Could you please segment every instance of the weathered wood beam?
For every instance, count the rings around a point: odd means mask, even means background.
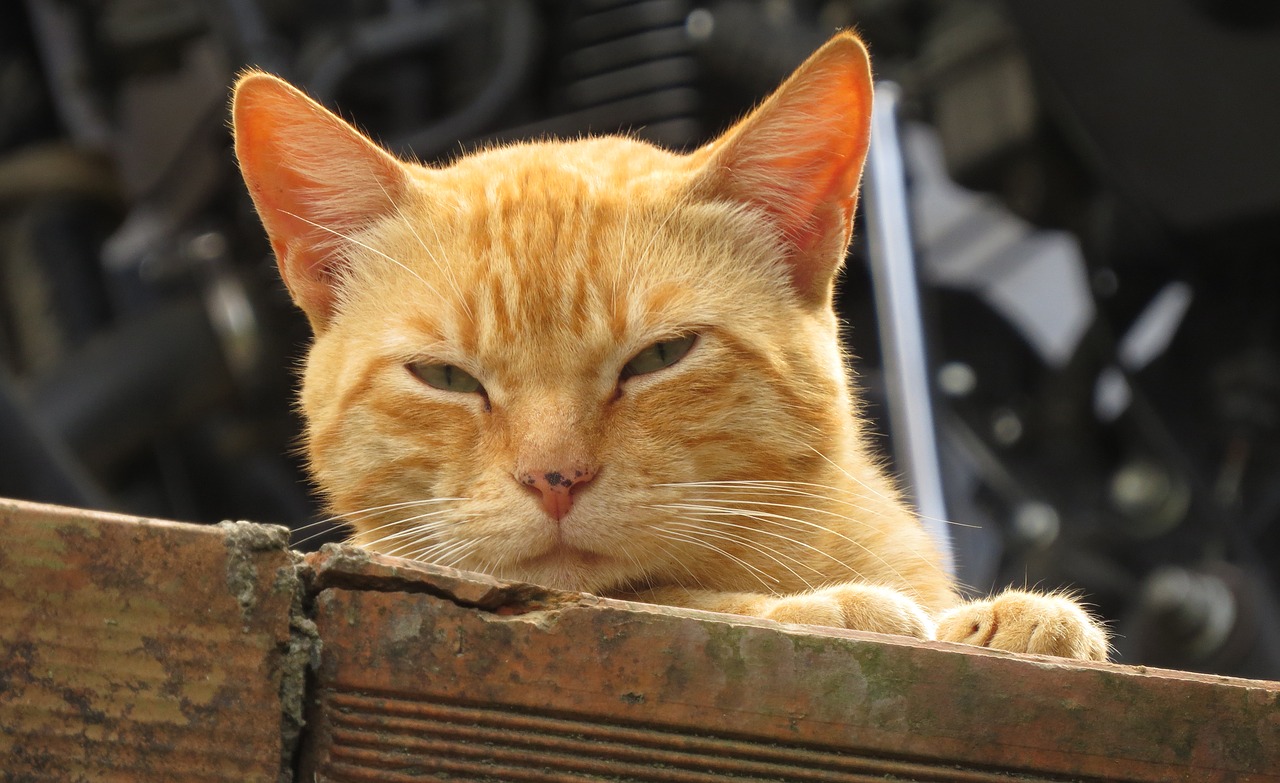
[[[204,527],[19,502],[0,501],[0,780],[161,782],[278,781],[285,749],[287,701],[302,698],[302,666],[288,676],[291,610],[300,604],[301,584],[281,528],[244,524]]]
[[[1081,664],[868,634],[801,627],[568,594],[336,547],[303,559],[286,550],[283,530],[242,523],[202,527],[0,500],[0,779],[8,781],[346,781],[481,780],[508,781],[1063,781],[1280,781],[1280,684],[1104,664]],[[309,721],[298,743],[301,711]]]

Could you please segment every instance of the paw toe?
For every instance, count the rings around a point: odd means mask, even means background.
[[[839,605],[832,598],[813,594],[804,594],[776,599],[762,616],[767,619],[785,623],[826,626],[831,627],[843,627],[843,618]]]
[[[843,585],[826,589],[824,593],[835,598],[841,607],[846,628],[925,639],[934,639],[935,630],[933,622],[916,603],[895,590],[871,585]]]
[[[939,620],[939,639],[1010,651],[1040,654],[1087,660],[1106,660],[1108,648],[1105,632],[1079,605],[1067,598],[1011,591],[995,598],[963,605],[947,612]]]
[[[989,646],[998,626],[998,622],[989,602],[975,602],[951,609],[938,619],[937,632],[938,639],[977,646]]]
[[[889,588],[862,584],[846,584],[826,588],[816,592],[775,599],[760,616],[780,622],[826,626],[927,639],[934,638],[934,623],[919,606],[902,594]]]

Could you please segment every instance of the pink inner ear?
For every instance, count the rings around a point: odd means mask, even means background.
[[[815,249],[815,245],[832,234],[843,235],[842,244],[847,244],[856,199],[861,163],[849,165],[849,153],[842,155],[837,149],[771,163],[782,188],[772,192],[764,191],[769,197],[757,200],[759,205],[774,217],[796,254],[803,255]]]
[[[865,49],[851,33],[836,36],[807,60],[770,98],[713,145],[711,164],[719,172],[713,175],[719,195],[747,202],[773,218],[788,247],[788,259],[797,288],[805,297],[825,301],[849,240],[858,187],[869,139],[872,93],[870,71]]]
[[[247,186],[266,230],[287,288],[316,327],[330,317],[336,296],[331,265],[344,236],[365,226],[395,207],[394,199],[402,193],[406,179],[401,164],[345,122],[285,82],[265,74],[249,74],[236,85],[233,109],[236,153]]]

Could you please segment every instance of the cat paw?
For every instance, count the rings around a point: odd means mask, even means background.
[[[895,590],[875,585],[844,584],[792,596],[772,599],[760,616],[780,622],[835,627],[928,639],[934,639],[934,625],[926,613],[913,601]]]
[[[1106,632],[1092,617],[1074,601],[1064,596],[1044,595],[1011,590],[989,599],[970,602],[944,612],[937,621],[937,639],[1015,652],[1033,653],[1085,660],[1106,661],[1109,647]]]

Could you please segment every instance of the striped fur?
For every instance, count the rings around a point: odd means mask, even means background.
[[[832,286],[847,245],[867,138],[871,93],[866,54],[857,39],[845,33],[823,48],[769,100],[715,143],[682,156],[625,137],[521,144],[484,150],[439,169],[398,162],[285,83],[260,73],[243,76],[234,101],[237,153],[289,288],[316,330],[301,393],[310,470],[331,511],[352,524],[355,542],[370,549],[552,586],[702,608],[931,638],[939,619],[960,639],[977,604],[961,604],[931,542],[866,445],[831,302]],[[518,476],[558,465],[589,465],[596,472],[561,521],[553,520]],[[649,345],[690,333],[698,340],[685,358],[657,372],[620,380],[623,365]],[[485,394],[440,390],[422,382],[405,368],[422,361],[453,365],[480,380]],[[1106,640],[1086,618],[1071,644],[1041,651],[1098,658]],[[1059,613],[1079,610],[1066,600],[1035,596]]]

